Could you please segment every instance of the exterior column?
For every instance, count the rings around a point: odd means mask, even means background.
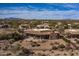
[[[51,35],[49,35],[49,40],[52,39]]]

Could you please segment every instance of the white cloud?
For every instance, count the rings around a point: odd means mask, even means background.
[[[0,18],[8,18],[6,17],[10,18],[9,17],[19,18],[32,19],[79,19],[79,11],[70,10],[68,11],[34,11],[20,10],[0,10]]]

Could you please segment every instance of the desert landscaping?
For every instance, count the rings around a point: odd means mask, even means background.
[[[55,20],[57,21],[53,20],[54,21],[48,20],[38,20],[40,21],[34,20],[22,20],[24,19],[20,20],[11,20],[7,19],[9,20],[0,20],[0,56],[79,56],[79,51],[78,53],[79,49],[79,21],[69,20],[71,21],[64,20],[66,21],[60,20],[62,21],[57,20],[59,21]]]

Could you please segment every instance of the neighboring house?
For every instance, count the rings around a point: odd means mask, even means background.
[[[79,29],[65,29],[64,32],[67,36],[69,38],[79,38]]]
[[[0,24],[0,28],[7,28],[5,29],[10,28],[12,27],[8,24]]]
[[[49,29],[50,28],[48,24],[47,23],[38,25],[37,26],[36,28],[39,29]]]
[[[20,26],[19,24],[19,29],[22,30],[26,30],[30,28],[31,27],[27,24],[21,24]]]

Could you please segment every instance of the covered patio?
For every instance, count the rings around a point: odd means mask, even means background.
[[[41,30],[43,29],[39,30],[33,29],[29,29],[25,31],[26,35],[26,36],[31,37],[33,37],[35,39],[59,39],[59,37],[60,37],[58,32],[55,32],[51,30],[43,30],[45,29]]]

